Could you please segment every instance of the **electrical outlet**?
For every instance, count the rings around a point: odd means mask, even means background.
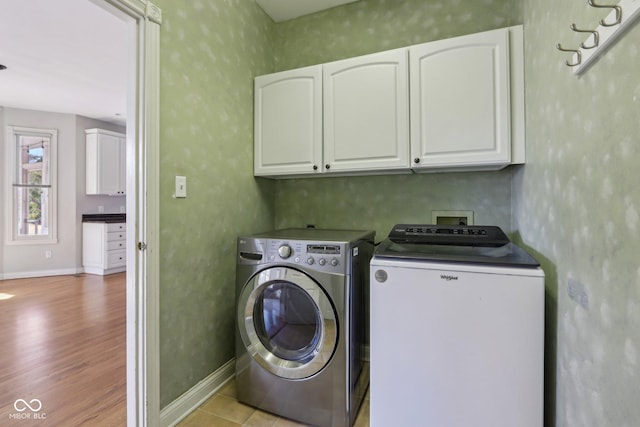
[[[52,258],[52,251],[48,250],[46,251],[45,252],[45,258],[49,259]]]
[[[441,225],[458,225],[467,226],[474,225],[473,211],[432,211],[432,224]]]

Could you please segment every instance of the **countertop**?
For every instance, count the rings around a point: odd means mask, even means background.
[[[126,214],[122,213],[115,213],[111,214],[103,213],[98,214],[82,214],[82,222],[91,222],[114,223],[121,223],[126,222]]]

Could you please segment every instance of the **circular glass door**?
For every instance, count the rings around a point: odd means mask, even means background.
[[[240,296],[238,308],[238,323],[242,339],[249,354],[263,367],[278,376],[293,379],[305,378],[317,374],[329,361],[337,344],[337,332],[335,312],[329,299],[322,288],[312,279],[300,271],[285,267],[273,267],[254,275],[245,286]]]

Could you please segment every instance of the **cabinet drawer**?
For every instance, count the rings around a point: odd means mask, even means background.
[[[107,244],[107,249],[108,251],[115,250],[124,250],[126,247],[126,240],[115,240],[113,241],[108,241]]]
[[[107,242],[117,241],[126,239],[126,232],[111,232],[107,233]]]
[[[107,225],[107,232],[126,231],[126,223],[110,223],[108,224]]]
[[[106,269],[126,265],[126,250],[118,250],[116,251],[111,251],[107,253],[107,262]]]

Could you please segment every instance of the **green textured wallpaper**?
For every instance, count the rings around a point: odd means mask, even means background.
[[[640,417],[640,332],[640,179],[637,166],[640,162],[640,78],[638,73],[640,29],[637,24],[581,77],[575,77],[563,63],[567,56],[557,51],[554,44],[576,45],[583,39],[569,31],[569,24],[593,28],[606,12],[590,8],[586,1],[516,0],[366,0],[276,25],[250,0],[153,1],[164,11],[161,32],[161,319],[161,403],[164,407],[233,357],[235,236],[271,228],[315,224],[320,227],[373,228],[381,240],[395,222],[427,222],[433,209],[474,210],[477,223],[494,223],[511,232],[542,261],[547,277],[547,329],[546,426],[636,426]],[[448,37],[525,22],[527,130],[527,165],[498,172],[283,180],[254,179],[252,175],[253,137],[253,76]],[[187,175],[188,199],[172,199],[174,175]]]
[[[405,222],[431,222],[431,210],[473,210],[476,216],[476,223],[500,225],[507,232],[511,230],[511,173],[509,169],[495,173],[453,173],[377,177],[321,178],[279,181],[276,186],[276,228],[304,226],[312,223],[319,227],[375,229],[378,241],[385,237],[393,224]],[[276,70],[296,68],[429,41],[519,24],[519,8],[513,7],[510,0],[459,0],[455,1],[435,0],[361,0],[354,3],[281,23],[276,26]]]
[[[518,15],[510,0],[361,0],[350,4],[278,24],[277,29],[276,71],[320,63],[451,37],[519,24]]]
[[[510,171],[477,173],[446,173],[421,176],[409,175],[397,175],[370,177],[321,178],[279,181],[275,199],[276,211],[276,228],[301,227],[311,224],[324,228],[369,229],[377,230],[376,241],[383,240],[395,223],[431,223],[432,210],[473,210],[476,224],[499,224],[506,230],[510,230],[511,212]]]
[[[474,210],[477,222],[496,224],[511,230],[511,169],[499,172],[340,178],[274,181],[253,178],[253,77],[261,74],[520,23],[518,12],[507,0],[366,0],[276,25],[250,0],[202,0],[186,1],[156,0],[164,15],[161,30],[161,128],[160,167],[161,211],[160,332],[161,406],[165,406],[234,357],[234,289],[236,236],[278,227],[299,226],[313,223],[320,227],[377,229],[380,240],[394,223],[403,221],[430,222],[431,210]],[[187,199],[172,199],[175,175],[187,176]]]
[[[571,32],[569,25],[574,22],[580,28],[594,28],[607,12],[589,7],[585,1],[524,0],[528,153],[528,162],[514,174],[513,201],[514,226],[523,242],[543,260],[547,278],[547,348],[547,425],[568,426],[637,426],[640,421],[640,242],[640,119],[640,75],[638,71],[640,28],[637,24],[579,78],[563,63],[568,57],[554,48],[557,42],[566,47],[576,46],[585,39]]]
[[[237,235],[270,229],[274,223],[272,183],[253,179],[253,76],[272,71],[271,21],[252,0],[230,1],[207,0],[187,1],[158,0],[154,2],[164,11],[161,32],[161,105],[160,190],[161,266],[160,275],[161,405],[165,406],[234,357],[235,253]],[[187,199],[172,199],[175,175],[187,176]]]

